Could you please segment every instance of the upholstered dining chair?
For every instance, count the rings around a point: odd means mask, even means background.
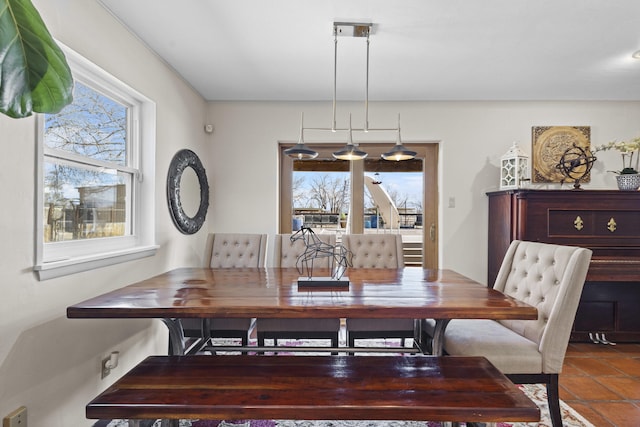
[[[346,234],[342,236],[343,246],[352,252],[352,268],[391,268],[395,269],[404,267],[404,258],[402,244],[402,238],[400,234]],[[406,339],[414,339],[414,319],[346,319],[347,343],[349,347],[355,347],[355,341],[362,339],[387,338],[400,338],[404,344]]]
[[[257,268],[266,266],[267,234],[229,233],[209,233],[207,240],[204,259],[205,267],[216,268]],[[249,318],[215,318],[207,320],[210,324],[210,338],[240,338],[243,346],[248,346],[249,335],[255,319]],[[201,337],[205,332],[205,322],[198,319],[181,319],[186,338]]]
[[[546,383],[549,409],[553,427],[562,426],[559,398],[558,380],[562,367],[571,331],[591,258],[592,251],[584,248],[515,240],[510,244],[493,287],[497,290],[536,307],[538,311],[538,320],[500,320],[456,319],[449,322],[444,334],[444,350],[447,355],[484,356],[516,384]],[[423,324],[424,331],[432,335],[435,321],[425,320]]]
[[[340,319],[298,319],[276,318],[258,318],[256,322],[257,337],[259,346],[264,346],[267,339],[273,339],[277,347],[279,339],[313,339],[330,340],[332,347],[336,348],[339,344]],[[297,268],[298,257],[303,254],[306,248],[302,240],[291,241],[291,234],[276,234],[274,241],[273,263],[275,267],[288,268]],[[314,260],[313,268],[331,268],[331,257],[323,257]],[[317,236],[325,243],[335,246],[336,238],[335,234],[318,234]]]

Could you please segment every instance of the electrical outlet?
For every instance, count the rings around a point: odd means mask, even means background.
[[[103,379],[110,374],[110,370],[117,368],[118,366],[119,351],[113,351],[108,357],[102,360],[101,378]]]
[[[108,365],[110,360],[110,356],[101,361],[101,379],[103,379],[109,375],[111,371],[111,369]]]
[[[25,406],[22,406],[8,415],[3,419],[3,427],[27,427],[27,410]]]

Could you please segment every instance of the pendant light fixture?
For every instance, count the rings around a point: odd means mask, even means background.
[[[403,145],[401,141],[400,126],[400,116],[398,113],[398,118],[397,139],[396,144],[391,150],[387,152],[382,154],[382,158],[386,160],[399,161],[405,160],[409,160],[415,158],[417,152],[409,150]]]
[[[336,152],[332,153],[333,157],[340,160],[359,160],[363,159],[367,157],[367,153],[361,150],[353,144],[352,136],[351,113],[349,116],[349,126],[347,144],[343,149]]]
[[[412,159],[416,156],[416,152],[409,150],[401,144],[399,116],[398,114],[398,128],[370,128],[368,114],[369,94],[369,52],[370,36],[373,25],[372,23],[333,22],[334,46],[334,70],[333,93],[333,111],[332,126],[328,128],[305,128],[316,131],[347,131],[347,144],[343,149],[333,153],[334,158],[342,160],[359,160],[367,157],[367,153],[360,149],[353,141],[352,132],[388,131],[394,131],[398,134],[396,144],[392,150],[382,155],[383,159],[396,161]],[[349,129],[337,129],[336,124],[336,98],[337,76],[337,56],[338,36],[357,37],[366,38],[366,77],[364,111],[365,119],[363,129],[352,129],[351,114],[349,116]],[[304,144],[303,134],[305,129],[301,121],[300,137],[298,144],[284,151],[286,155],[298,159],[313,159],[318,156],[317,152],[311,149]]]
[[[304,124],[303,126],[304,113],[301,113],[301,120],[299,140],[297,144],[289,149],[284,150],[284,154],[290,157],[295,158],[299,160],[309,159],[313,159],[317,157],[319,153],[311,149],[304,144]]]

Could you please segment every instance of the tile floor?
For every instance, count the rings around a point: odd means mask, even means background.
[[[570,343],[566,355],[563,370],[560,376],[560,398],[567,403],[597,427],[624,427],[640,425],[640,344],[619,344],[614,346],[588,343]]]

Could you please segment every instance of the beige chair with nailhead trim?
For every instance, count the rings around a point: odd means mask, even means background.
[[[494,285],[495,289],[536,307],[538,311],[538,320],[500,320],[456,319],[451,321],[445,330],[444,341],[444,350],[448,355],[465,356],[484,356],[516,384],[545,383],[547,388],[548,401],[553,427],[562,426],[559,398],[558,382],[576,313],[593,251],[585,248],[516,240],[512,242],[505,256]],[[423,331],[433,336],[434,320],[424,320]]]

